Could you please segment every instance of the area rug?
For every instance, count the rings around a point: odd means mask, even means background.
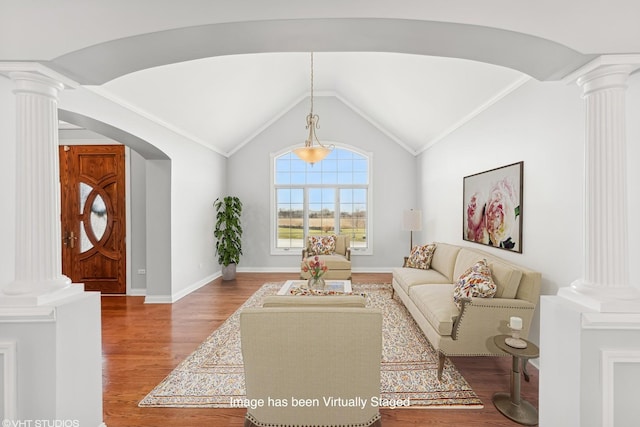
[[[383,313],[383,354],[381,366],[381,399],[409,401],[412,408],[482,408],[483,404],[453,364],[447,358],[442,381],[437,381],[437,354],[404,306],[397,298],[391,299],[391,284],[353,284],[353,292],[365,294],[367,298],[367,306],[380,308]],[[244,375],[240,344],[239,315],[243,308],[261,306],[264,296],[276,294],[282,283],[269,283],[264,285],[253,295],[138,404],[144,407],[231,408],[231,399],[237,400],[245,397]]]

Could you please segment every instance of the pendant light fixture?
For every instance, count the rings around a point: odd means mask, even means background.
[[[311,52],[311,93],[310,97],[311,101],[311,109],[306,118],[306,128],[309,129],[309,134],[305,142],[305,146],[300,148],[294,149],[293,152],[302,160],[312,165],[317,162],[323,160],[331,151],[334,147],[334,145],[324,146],[319,140],[315,133],[315,129],[319,128],[318,122],[319,120],[319,116],[313,112],[314,101],[313,90],[313,52]]]

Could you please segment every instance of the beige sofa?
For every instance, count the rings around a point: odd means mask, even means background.
[[[402,267],[393,269],[393,288],[435,349],[439,352],[438,378],[441,378],[445,356],[505,355],[506,354],[495,346],[492,337],[499,334],[510,334],[508,325],[510,316],[522,317],[523,321],[522,337],[527,339],[533,315],[539,299],[541,277],[540,273],[514,264],[489,253],[472,248],[437,242],[430,269],[426,270]],[[471,266],[481,259],[486,259],[497,287],[497,291],[493,298],[472,298],[464,301],[460,310],[453,301],[454,282]]]
[[[323,277],[325,280],[350,280],[352,275],[351,272],[351,259],[350,236],[346,235],[337,235],[335,249],[334,253],[330,255],[319,255],[320,260],[324,262],[328,268],[328,270]],[[308,258],[314,256],[309,254],[309,247],[307,246],[302,251],[302,257],[300,279],[307,279],[310,277],[309,273],[302,270],[305,261]]]
[[[382,315],[379,309],[365,308],[365,299],[361,296],[271,296],[264,300],[263,308],[245,308],[240,315],[241,342],[244,365],[247,398],[249,402],[261,402],[248,407],[244,427],[273,426],[381,427],[379,408],[371,403],[371,397],[380,396],[380,366],[382,350]],[[361,406],[340,405],[330,398],[352,399],[358,397],[368,401]],[[301,398],[311,406],[299,406]]]

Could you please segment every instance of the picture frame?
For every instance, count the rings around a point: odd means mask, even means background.
[[[463,178],[463,240],[486,245],[515,252],[522,253],[523,175],[524,161],[515,163],[467,176]]]

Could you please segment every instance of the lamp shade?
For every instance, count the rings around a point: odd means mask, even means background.
[[[416,210],[410,209],[412,210],[405,210],[403,214],[403,229],[409,231],[418,231],[422,230],[422,213],[420,210]]]
[[[295,149],[293,151],[298,157],[304,161],[312,164],[322,160],[329,154],[331,150],[323,146],[309,146]]]

